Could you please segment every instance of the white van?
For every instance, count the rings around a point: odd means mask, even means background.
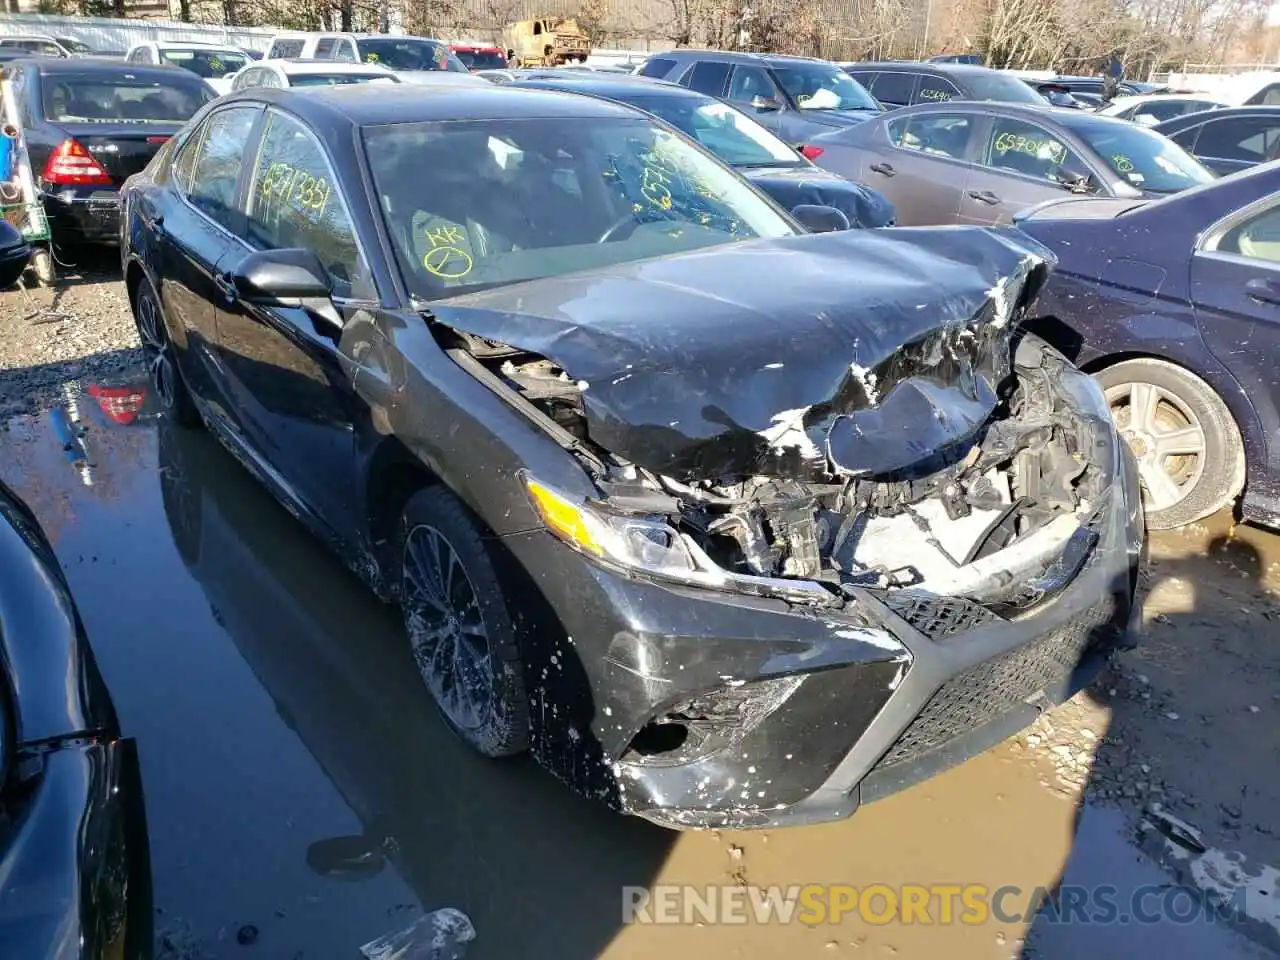
[[[267,59],[308,59],[360,63],[376,63],[399,73],[442,72],[468,74],[468,69],[450,49],[447,43],[439,39],[399,35],[318,32],[314,33],[284,33],[274,37],[266,54]]]

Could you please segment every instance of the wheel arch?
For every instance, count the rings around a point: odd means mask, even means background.
[[[398,578],[395,574],[395,550],[396,526],[406,503],[418,490],[441,484],[439,476],[422,462],[398,437],[391,435],[383,438],[374,449],[364,472],[363,497],[365,522],[371,548],[383,573],[380,592],[392,598],[398,594]]]

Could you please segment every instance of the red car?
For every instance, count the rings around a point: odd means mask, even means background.
[[[471,72],[493,69],[504,69],[508,66],[506,54],[500,47],[465,44],[451,44],[450,49],[466,66]]]

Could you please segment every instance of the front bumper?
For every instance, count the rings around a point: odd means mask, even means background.
[[[777,601],[655,584],[609,571],[564,547],[544,531],[504,538],[521,568],[537,572],[537,586],[557,624],[526,660],[535,756],[564,781],[619,808],[669,827],[757,827],[811,823],[847,817],[862,803],[891,794],[990,748],[1090,682],[1112,649],[1129,639],[1144,541],[1136,472],[1109,422],[1099,420],[1097,435],[1117,478],[1090,524],[1098,537],[1082,569],[1060,592],[1015,619],[1004,619],[968,600],[865,593],[843,610],[812,610]]]
[[[50,221],[55,239],[64,242],[82,242],[112,244],[119,243],[120,201],[118,192],[112,188],[69,188],[44,195],[44,209]]]

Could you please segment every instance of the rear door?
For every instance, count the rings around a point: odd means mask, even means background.
[[[1219,173],[1226,174],[1274,159],[1280,154],[1280,116],[1245,116],[1222,117],[1207,120],[1201,127],[1195,142],[1194,154],[1207,166]]]
[[[1280,199],[1273,195],[1238,213],[1207,232],[1204,241],[1192,257],[1190,270],[1191,296],[1206,345],[1238,381],[1264,419],[1269,462],[1275,462],[1280,441],[1280,426],[1271,412],[1280,408]]]
[[[1048,128],[1019,118],[995,115],[990,117],[982,137],[976,163],[971,167],[962,192],[959,222],[978,225],[1012,224],[1015,213],[1040,202],[1063,196],[1068,192],[1063,182],[1074,176],[1089,172],[1089,168],[1072,147]]]
[[[162,210],[150,211],[150,217],[160,216],[155,228],[159,236],[158,267],[162,305],[180,352],[184,373],[195,392],[211,404],[215,413],[234,431],[241,426],[233,406],[227,403],[226,383],[217,356],[216,308],[227,293],[218,285],[218,265],[227,257],[238,258],[247,249],[239,236],[245,227],[236,207],[244,158],[263,108],[256,104],[240,104],[214,111],[178,145],[171,173],[170,200]]]
[[[888,197],[897,211],[896,224],[903,226],[954,224],[959,214],[962,188],[969,168],[978,120],[974,114],[962,111],[943,113],[914,114],[890,119],[882,127],[884,134],[872,155],[867,155],[862,171],[862,182]]]

